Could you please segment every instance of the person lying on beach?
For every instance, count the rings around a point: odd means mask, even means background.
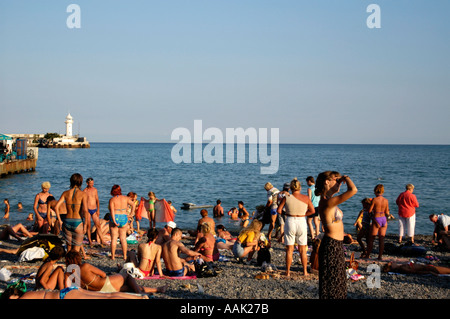
[[[223,225],[219,224],[221,225],[217,225],[217,234],[216,241],[218,250],[219,249],[227,249],[232,250],[234,243],[236,240],[236,238],[233,238]]]
[[[1,225],[0,228],[0,240],[8,240],[10,235],[19,240],[20,241],[22,241],[22,237],[19,235],[22,235],[30,238],[39,233],[35,232],[30,232],[26,229],[27,228],[20,223],[13,226],[7,225]]]
[[[145,277],[154,275],[155,265],[157,269],[160,276],[163,277],[163,273],[161,263],[161,259],[162,247],[154,242],[158,236],[158,232],[156,229],[152,229],[147,232],[148,242],[139,244],[138,249],[137,255],[134,250],[130,251],[128,255],[129,255],[127,262],[132,262],[140,271]]]
[[[182,236],[182,232],[180,228],[176,228],[172,231],[170,240],[163,244],[162,249],[162,255],[164,262],[166,270],[166,275],[172,277],[179,277],[186,276],[190,272],[195,272],[195,266],[187,262],[187,259],[192,259],[197,258],[203,256],[199,253],[191,250],[185,247],[181,240]],[[180,258],[179,253],[185,254],[189,258]]]
[[[39,288],[54,290],[57,286],[60,290],[65,288],[64,278],[64,274],[65,270],[60,266],[55,268],[56,262],[64,256],[65,252],[64,248],[60,246],[55,246],[49,253],[47,258],[43,264],[42,264],[37,272],[36,279],[36,289],[41,289]]]
[[[2,295],[1,299],[87,299],[149,299],[148,295],[143,295],[128,293],[117,292],[111,293],[105,293],[90,291],[85,290],[75,286],[69,287],[61,290],[47,291],[49,290],[30,291],[24,292],[21,290],[12,287],[5,290]]]
[[[74,265],[79,267],[79,278],[81,287],[87,290],[105,292],[109,293],[116,292],[152,293],[161,292],[165,292],[167,287],[166,286],[155,288],[139,286],[134,278],[127,274],[116,274],[108,276],[104,271],[88,263],[82,263],[80,252],[72,250],[66,254],[66,264],[67,266],[66,275],[70,280],[72,276],[77,276],[74,270],[70,272],[69,268],[73,268]]]
[[[441,266],[437,266],[429,264],[419,264],[415,263],[401,264],[390,262],[383,266],[383,272],[389,272],[407,274],[430,274],[437,275],[446,274],[450,274],[450,268]]]
[[[218,249],[214,235],[212,235],[210,225],[206,222],[201,225],[200,237],[195,246],[194,251],[202,253],[202,259],[206,261],[206,262],[210,262],[219,260],[220,255]]]

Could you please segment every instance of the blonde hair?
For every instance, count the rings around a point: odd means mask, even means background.
[[[205,222],[202,224],[201,225],[201,232],[205,234],[211,233],[211,225],[209,223]]]
[[[407,184],[406,186],[406,190],[413,190],[414,189],[414,185],[412,184]]]
[[[273,188],[273,185],[269,182],[267,182],[264,187],[267,191]]]
[[[262,222],[257,219],[253,219],[252,221],[246,228],[242,229],[239,235],[239,236],[245,234],[249,232],[254,232],[255,234],[255,238],[259,237],[262,226],[263,225]]]
[[[297,191],[301,189],[301,187],[300,180],[299,182],[296,176],[290,183],[290,189],[293,191]]]
[[[42,183],[41,186],[44,190],[44,188],[46,189],[50,189],[51,185],[50,182],[46,181]]]

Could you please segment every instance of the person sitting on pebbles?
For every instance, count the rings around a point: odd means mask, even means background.
[[[181,241],[182,235],[182,231],[178,228],[174,228],[171,234],[171,239],[163,244],[162,249],[162,258],[163,258],[166,270],[166,275],[172,277],[182,277],[186,275],[191,272],[195,272],[195,266],[187,262],[187,259],[192,259],[197,258],[203,256],[199,253],[191,250],[185,247]],[[187,254],[187,258],[180,258],[179,253]]]

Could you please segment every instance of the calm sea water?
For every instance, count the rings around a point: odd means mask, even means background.
[[[345,231],[353,233],[353,224],[361,207],[361,200],[365,197],[373,197],[373,188],[381,182],[385,187],[385,197],[389,200],[391,212],[397,217],[397,208],[395,200],[408,182],[413,184],[421,207],[417,209],[416,234],[432,234],[433,226],[427,216],[432,213],[449,213],[450,183],[450,146],[424,145],[297,145],[287,144],[279,146],[279,171],[272,175],[262,175],[260,171],[261,163],[214,163],[185,163],[175,164],[170,156],[174,144],[154,144],[92,143],[90,149],[39,149],[39,159],[35,172],[13,175],[0,179],[1,212],[4,208],[3,199],[8,198],[11,204],[11,216],[9,223],[25,222],[26,215],[32,211],[33,202],[42,182],[50,180],[51,186],[50,192],[58,199],[62,192],[69,188],[69,177],[76,172],[82,174],[83,178],[93,177],[100,196],[101,216],[106,213],[110,190],[113,184],[120,184],[124,194],[130,191],[136,192],[139,198],[152,191],[160,198],[170,199],[178,210],[175,221],[181,229],[194,228],[200,216],[199,210],[179,210],[183,202],[213,205],[219,197],[226,212],[241,199],[250,212],[266,202],[265,183],[269,181],[281,190],[283,184],[296,176],[302,183],[302,193],[306,194],[305,178],[310,175],[316,177],[321,171],[336,170],[351,177],[360,191],[353,198],[341,205],[344,215]],[[239,223],[231,220],[226,216],[215,221],[231,229],[239,230]],[[397,220],[389,223],[388,233],[396,234],[398,230]],[[17,204],[20,200],[24,206],[23,212],[17,212]],[[148,221],[144,220],[143,227],[148,227]]]

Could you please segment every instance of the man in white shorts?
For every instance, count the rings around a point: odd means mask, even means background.
[[[293,194],[286,194],[286,195],[281,202],[278,207],[277,213],[280,214],[285,206],[285,226],[284,230],[286,250],[286,276],[290,276],[290,267],[292,263],[293,255],[294,245],[298,243],[300,256],[303,267],[303,273],[306,277],[308,275],[307,268],[307,233],[308,229],[307,224],[306,217],[315,213],[315,209],[309,197],[300,193],[300,183],[295,178],[291,183],[290,187]]]

